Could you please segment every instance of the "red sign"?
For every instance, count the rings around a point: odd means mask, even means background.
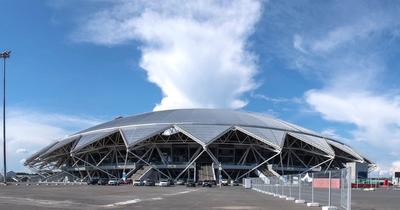
[[[329,188],[329,178],[314,178],[312,185],[315,188]],[[340,179],[336,178],[332,178],[331,181],[331,189],[340,189]]]

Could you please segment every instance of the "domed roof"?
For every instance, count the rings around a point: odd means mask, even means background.
[[[314,135],[319,135],[316,133],[292,124],[258,113],[242,112],[224,109],[176,109],[174,110],[168,110],[144,113],[142,114],[126,117],[117,118],[113,120],[90,128],[79,132],[79,134],[97,130],[131,126],[144,125],[181,124],[213,125],[243,126],[265,128],[270,128],[279,130],[301,132],[310,133]]]
[[[333,147],[351,155],[361,161],[367,160],[348,146],[338,141],[301,127],[266,115],[258,113],[243,112],[223,109],[178,109],[174,110],[169,110],[152,112],[126,117],[117,118],[113,120],[87,129],[70,136],[54,145],[45,151],[38,157],[43,157],[67,144],[74,142],[74,146],[71,152],[76,152],[90,144],[114,133],[120,132],[128,148],[140,142],[171,128],[183,133],[205,147],[230,130],[235,129],[240,131],[266,144],[279,151],[283,148],[283,144],[287,135],[304,142],[324,152],[327,156],[334,157],[335,153]]]

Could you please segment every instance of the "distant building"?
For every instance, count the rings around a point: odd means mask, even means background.
[[[400,185],[400,171],[396,171],[398,172],[394,172],[392,180],[392,183],[395,185]]]
[[[353,182],[355,182],[356,179],[367,179],[368,177],[369,168],[369,164],[365,163],[357,162],[350,162],[346,164],[351,170],[351,174]]]

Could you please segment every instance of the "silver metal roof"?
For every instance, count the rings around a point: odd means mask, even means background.
[[[204,146],[208,145],[231,129],[237,129],[279,150],[283,147],[283,144],[286,134],[315,147],[326,153],[329,156],[333,157],[335,154],[331,146],[332,145],[347,153],[359,158],[351,147],[338,145],[331,141],[328,144],[327,138],[317,133],[293,124],[258,113],[251,113],[220,109],[179,109],[175,110],[169,110],[146,113],[127,117],[119,118],[90,128],[77,133],[59,142],[43,152],[41,156],[46,155],[79,138],[71,152],[76,152],[92,143],[116,132],[121,132],[127,147],[130,147],[140,142],[164,131],[172,127],[185,134]]]
[[[290,132],[289,131],[289,135],[291,135],[291,136],[317,148],[325,152],[329,155],[333,157],[334,157],[335,154],[334,151],[326,141],[324,138],[322,138],[305,134]]]
[[[329,140],[327,140],[328,143],[333,146],[347,153],[348,154],[349,154],[358,159],[359,159],[361,162],[364,158],[356,152],[350,147],[346,145],[335,141]]]
[[[56,141],[52,143],[43,148],[36,152],[27,159],[25,163],[27,163],[33,160],[43,154],[59,142],[57,141]]]
[[[137,126],[133,127],[123,128],[120,129],[125,142],[128,147],[132,146],[141,141],[149,138],[157,134],[162,132],[171,127],[170,125],[149,125],[145,126]]]
[[[113,131],[100,131],[98,132],[85,134],[81,136],[81,137],[71,152],[75,152],[81,149],[90,144],[95,142],[116,132],[116,130],[111,130]]]
[[[265,128],[251,127],[240,126],[238,129],[247,134],[279,150],[283,145],[284,141],[285,132],[280,130],[266,129]]]
[[[169,110],[152,112],[126,117],[116,119],[90,128],[78,133],[83,133],[97,130],[121,127],[126,126],[130,126],[150,124],[193,124],[216,125],[238,125],[249,126],[287,130],[299,131],[299,130],[286,124],[281,121],[265,115],[254,113],[240,112],[231,110],[217,109],[180,109],[176,110]]]
[[[61,141],[57,142],[58,143],[54,145],[46,151],[39,156],[41,158],[43,158],[49,155],[53,152],[63,147],[68,144],[73,142],[78,139],[79,139],[80,136],[72,136],[74,137],[69,137]]]
[[[183,133],[195,140],[199,143],[203,145],[206,145],[210,143],[214,140],[226,133],[231,127],[232,126],[222,125],[200,125],[184,124],[180,124],[182,125],[177,125],[176,128]]]

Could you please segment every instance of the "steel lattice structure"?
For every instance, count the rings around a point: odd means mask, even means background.
[[[25,165],[41,175],[47,180],[68,176],[77,180],[83,180],[93,177],[99,177],[120,178],[124,176],[142,179],[151,176],[156,179],[162,178],[179,179],[219,179],[218,172],[221,172],[221,177],[225,179],[239,180],[244,177],[256,175],[260,173],[277,175],[299,173],[339,168],[343,168],[347,162],[361,162],[373,166],[373,163],[350,147],[336,140],[287,122],[256,113],[250,113],[216,109],[179,109],[153,112],[127,117],[118,118],[82,131],[47,146],[26,160]]]

